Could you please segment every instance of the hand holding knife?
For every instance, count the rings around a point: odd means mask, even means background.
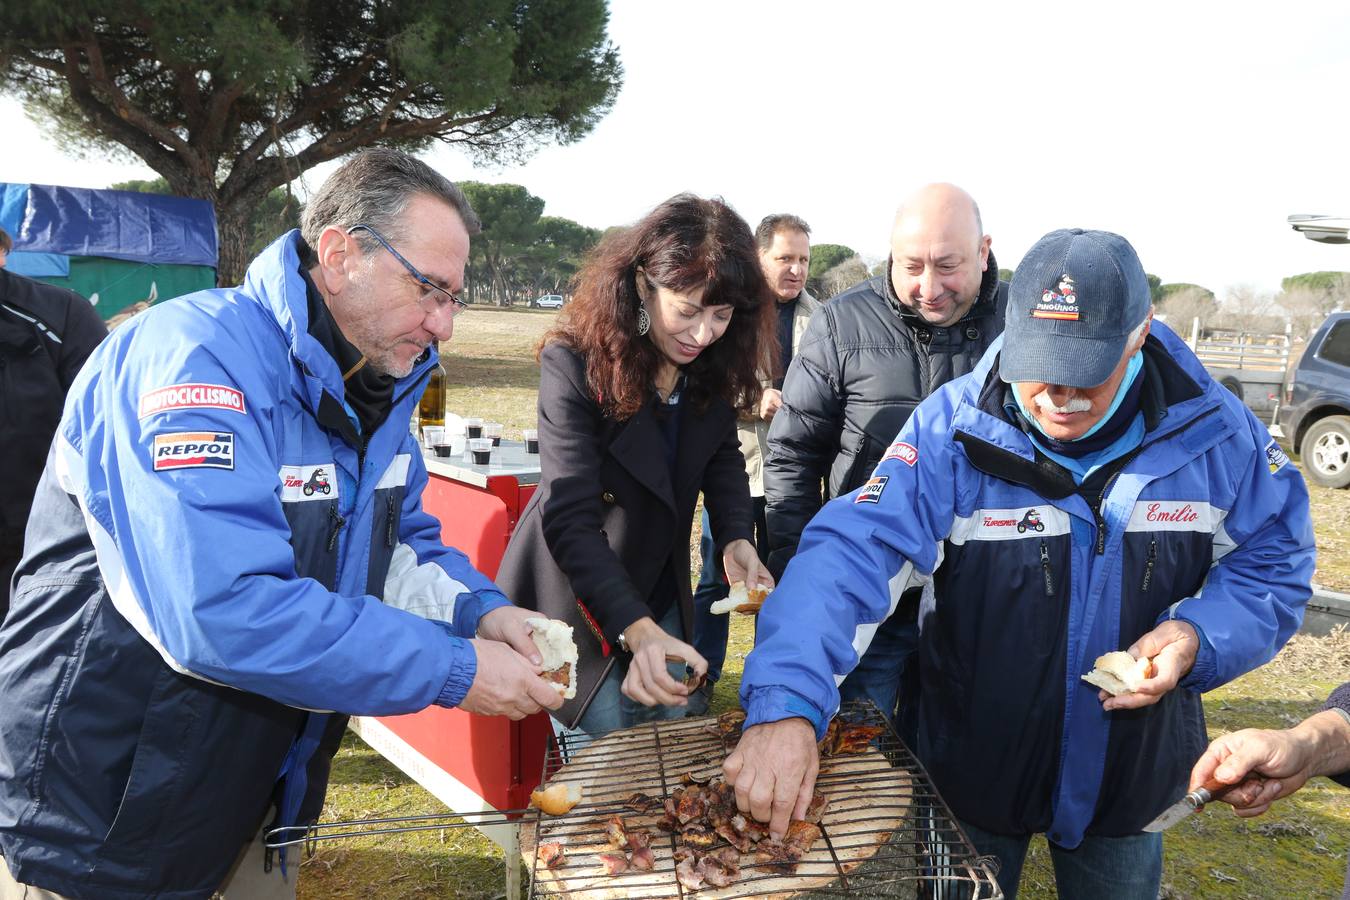
[[[1253,774],[1236,784],[1223,783],[1212,777],[1208,779],[1199,787],[1188,793],[1180,800],[1170,806],[1142,829],[1146,832],[1160,832],[1168,829],[1201,809],[1217,796],[1241,787],[1252,786],[1259,790],[1267,780],[1259,775]]]

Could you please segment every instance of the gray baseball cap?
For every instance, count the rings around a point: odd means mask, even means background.
[[[1152,300],[1145,272],[1133,247],[1122,236],[1102,231],[1063,229],[1046,234],[1030,249],[1016,269],[1010,285],[999,371],[1005,382],[1037,382],[1077,387],[1094,387],[1105,382],[1121,360],[1129,334],[1146,318]]]

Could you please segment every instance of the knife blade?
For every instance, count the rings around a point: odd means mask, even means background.
[[[1195,790],[1188,793],[1180,800],[1170,806],[1151,822],[1144,826],[1143,832],[1161,832],[1170,828],[1202,808],[1219,794],[1244,784],[1254,781],[1258,783],[1265,780],[1259,776],[1253,776],[1235,785],[1226,784],[1211,778]]]

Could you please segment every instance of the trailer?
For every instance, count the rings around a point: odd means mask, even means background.
[[[1267,418],[1274,413],[1285,383],[1290,364],[1291,342],[1288,325],[1284,334],[1263,334],[1223,330],[1203,330],[1195,318],[1188,343],[1214,379],[1235,395],[1255,414]]]

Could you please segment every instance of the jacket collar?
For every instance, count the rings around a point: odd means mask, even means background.
[[[947,327],[953,327],[980,318],[987,317],[1000,313],[1000,289],[999,272],[995,256],[991,249],[988,255],[986,268],[983,274],[979,293],[975,301],[960,320]],[[883,294],[894,311],[911,327],[934,327],[927,323],[900,300],[894,288],[891,276],[893,258],[888,255],[885,271],[874,280],[881,283]]]
[[[812,314],[823,304],[816,298],[804,287],[795,300],[797,307],[795,313],[797,315],[808,315]]]

